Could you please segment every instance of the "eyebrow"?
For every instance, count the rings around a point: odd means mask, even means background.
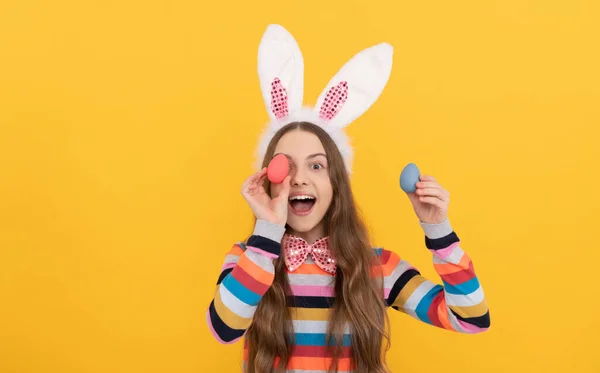
[[[315,153],[307,156],[306,159],[311,159],[319,156],[323,156],[323,157],[327,158],[326,154],[322,153]],[[273,158],[279,154],[284,154],[290,161],[291,159],[291,158],[288,154],[282,153],[277,153],[273,155]]]

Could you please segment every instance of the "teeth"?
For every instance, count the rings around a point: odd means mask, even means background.
[[[306,195],[297,195],[299,196],[290,197],[289,200],[310,200],[314,199],[314,197]]]

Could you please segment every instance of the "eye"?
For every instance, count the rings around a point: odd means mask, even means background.
[[[320,163],[313,163],[315,164],[311,164],[311,169],[315,170],[319,170],[324,168],[324,166]]]

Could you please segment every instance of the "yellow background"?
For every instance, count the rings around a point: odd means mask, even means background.
[[[435,329],[391,310],[393,347],[388,356],[394,372],[600,372],[600,362],[595,345],[600,334],[599,226],[600,59],[598,49],[600,8],[595,1],[317,1],[49,1],[5,0],[0,3],[0,373],[185,372],[236,372],[241,360],[241,344],[223,346],[212,340],[204,318],[225,252],[251,231],[252,217],[238,190],[250,171],[257,137],[267,119],[256,72],[256,47],[268,23],[280,23],[294,34],[304,53],[306,68],[305,103],[312,104],[331,76],[354,53],[384,40],[395,46],[394,69],[381,99],[348,129],[356,149],[353,188],[377,243],[398,252],[432,279],[437,279],[411,206],[399,188],[398,176],[405,163],[415,162],[451,192],[450,219],[473,260],[491,306],[492,330],[481,335],[466,336]]]

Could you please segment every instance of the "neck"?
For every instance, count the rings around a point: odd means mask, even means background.
[[[295,236],[299,237],[303,239],[310,245],[311,245],[317,240],[324,237],[325,235],[324,223],[322,220],[319,224],[309,231],[303,232],[299,232],[290,227],[289,228],[289,233]]]

